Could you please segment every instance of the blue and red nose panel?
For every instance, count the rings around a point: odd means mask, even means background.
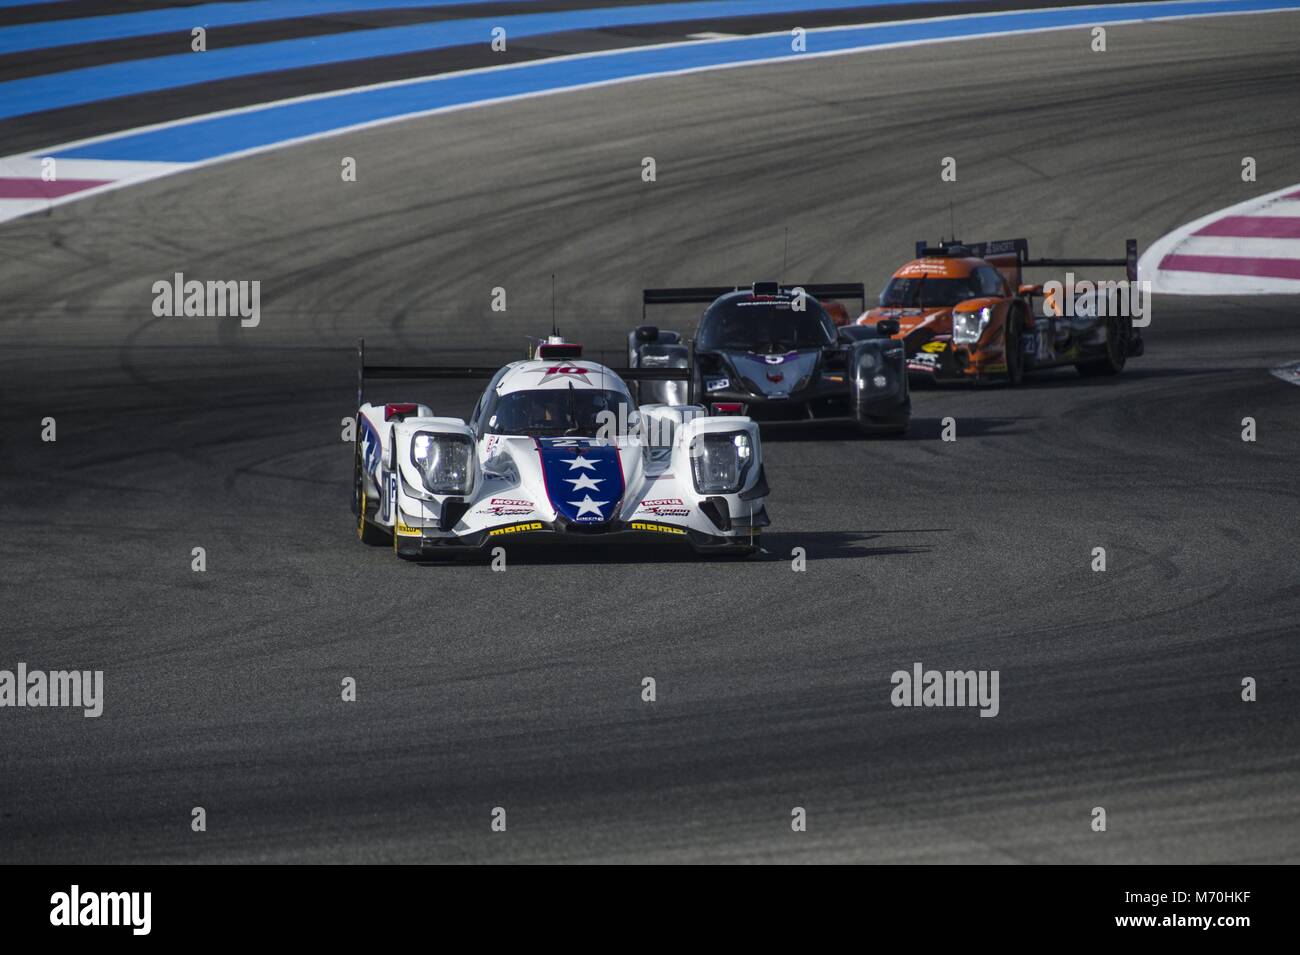
[[[617,448],[581,438],[536,438],[548,498],[559,516],[572,523],[585,524],[606,523],[616,514],[625,491],[623,472]]]

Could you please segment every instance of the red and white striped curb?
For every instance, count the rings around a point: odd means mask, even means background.
[[[1213,213],[1181,227],[1152,244],[1138,262],[1139,278],[1151,282],[1153,291],[1176,294],[1300,294],[1300,183]]]
[[[36,155],[0,158],[0,222],[43,211],[54,206],[102,192],[154,178],[187,167],[186,163],[112,161],[59,159],[52,168],[44,158]]]
[[[1282,380],[1295,385],[1300,385],[1300,361],[1294,361],[1272,369],[1271,370],[1272,374]]]

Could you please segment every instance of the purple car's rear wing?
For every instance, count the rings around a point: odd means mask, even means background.
[[[865,306],[865,287],[863,283],[820,283],[798,284],[767,282],[759,282],[749,286],[690,287],[643,289],[643,320],[648,306],[687,304],[711,304],[721,296],[750,288],[757,295],[789,294],[800,288],[811,298],[819,300],[857,299]]]

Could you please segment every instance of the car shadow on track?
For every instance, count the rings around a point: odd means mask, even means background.
[[[763,555],[758,559],[783,561],[793,559],[795,548],[802,548],[808,561],[867,558],[872,557],[894,557],[930,553],[934,548],[928,544],[879,546],[869,546],[869,542],[877,540],[887,534],[942,533],[945,529],[930,529],[922,531],[788,532],[763,534]]]
[[[507,564],[515,566],[551,565],[572,566],[589,565],[716,564],[782,561],[791,560],[794,548],[802,548],[807,560],[859,559],[873,557],[888,557],[931,552],[930,545],[867,546],[869,542],[888,534],[917,533],[934,533],[943,529],[932,529],[927,531],[791,532],[761,535],[762,552],[752,557],[718,554],[698,554],[679,542],[633,541],[587,541],[576,543],[553,541],[529,543],[514,542],[506,550]],[[490,563],[490,550],[480,554],[458,556],[453,563],[470,565]],[[424,567],[445,566],[449,561],[420,561]]]
[[[1027,373],[1020,383],[1009,387],[1005,382],[991,381],[977,384],[973,382],[936,382],[925,380],[912,383],[911,388],[914,393],[950,395],[958,396],[965,392],[999,391],[1012,394],[1019,391],[1047,388],[1056,389],[1092,388],[1113,386],[1131,380],[1177,378],[1221,374],[1232,369],[1200,368],[1156,368],[1130,365],[1117,375],[1092,378],[1085,378],[1069,367],[1060,367]]]
[[[966,385],[948,385],[943,388],[949,393],[958,392],[961,388],[1000,389],[1012,392],[1024,390],[1049,389],[1086,389],[1112,387],[1133,381],[1185,378],[1189,377],[1222,374],[1233,369],[1197,368],[1157,368],[1128,366],[1117,375],[1086,378],[1069,368],[1060,368],[1027,374],[1020,383],[1012,388],[996,383],[976,386]]]
[[[774,444],[799,441],[864,440],[876,442],[901,442],[939,439],[943,430],[943,419],[939,417],[914,417],[905,435],[873,435],[861,433],[852,421],[828,420],[816,420],[785,422],[760,422],[762,441]],[[973,417],[961,416],[960,421],[961,437],[976,437],[988,435],[1007,435],[1019,433],[1015,425],[1028,417]]]
[[[718,562],[743,562],[742,557],[698,555],[687,545],[677,541],[661,543],[653,540],[600,541],[565,542],[552,539],[547,541],[527,543],[522,541],[496,545],[472,554],[459,555],[453,559],[419,561],[423,567],[438,567],[450,563],[468,565],[488,565],[492,560],[491,552],[497,545],[505,550],[505,557],[509,566],[526,566],[635,565]]]
[[[1022,433],[1025,429],[1017,426],[1026,421],[1034,420],[1039,416],[1001,417],[973,417],[959,414],[953,416],[957,422],[958,433],[963,438],[1012,435]],[[907,436],[907,440],[941,440],[945,428],[945,417],[913,417]]]

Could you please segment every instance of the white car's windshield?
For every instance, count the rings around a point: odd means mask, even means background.
[[[567,388],[518,391],[501,396],[492,407],[485,423],[485,433],[509,435],[597,437],[624,426],[633,410],[626,395],[615,391]]]

